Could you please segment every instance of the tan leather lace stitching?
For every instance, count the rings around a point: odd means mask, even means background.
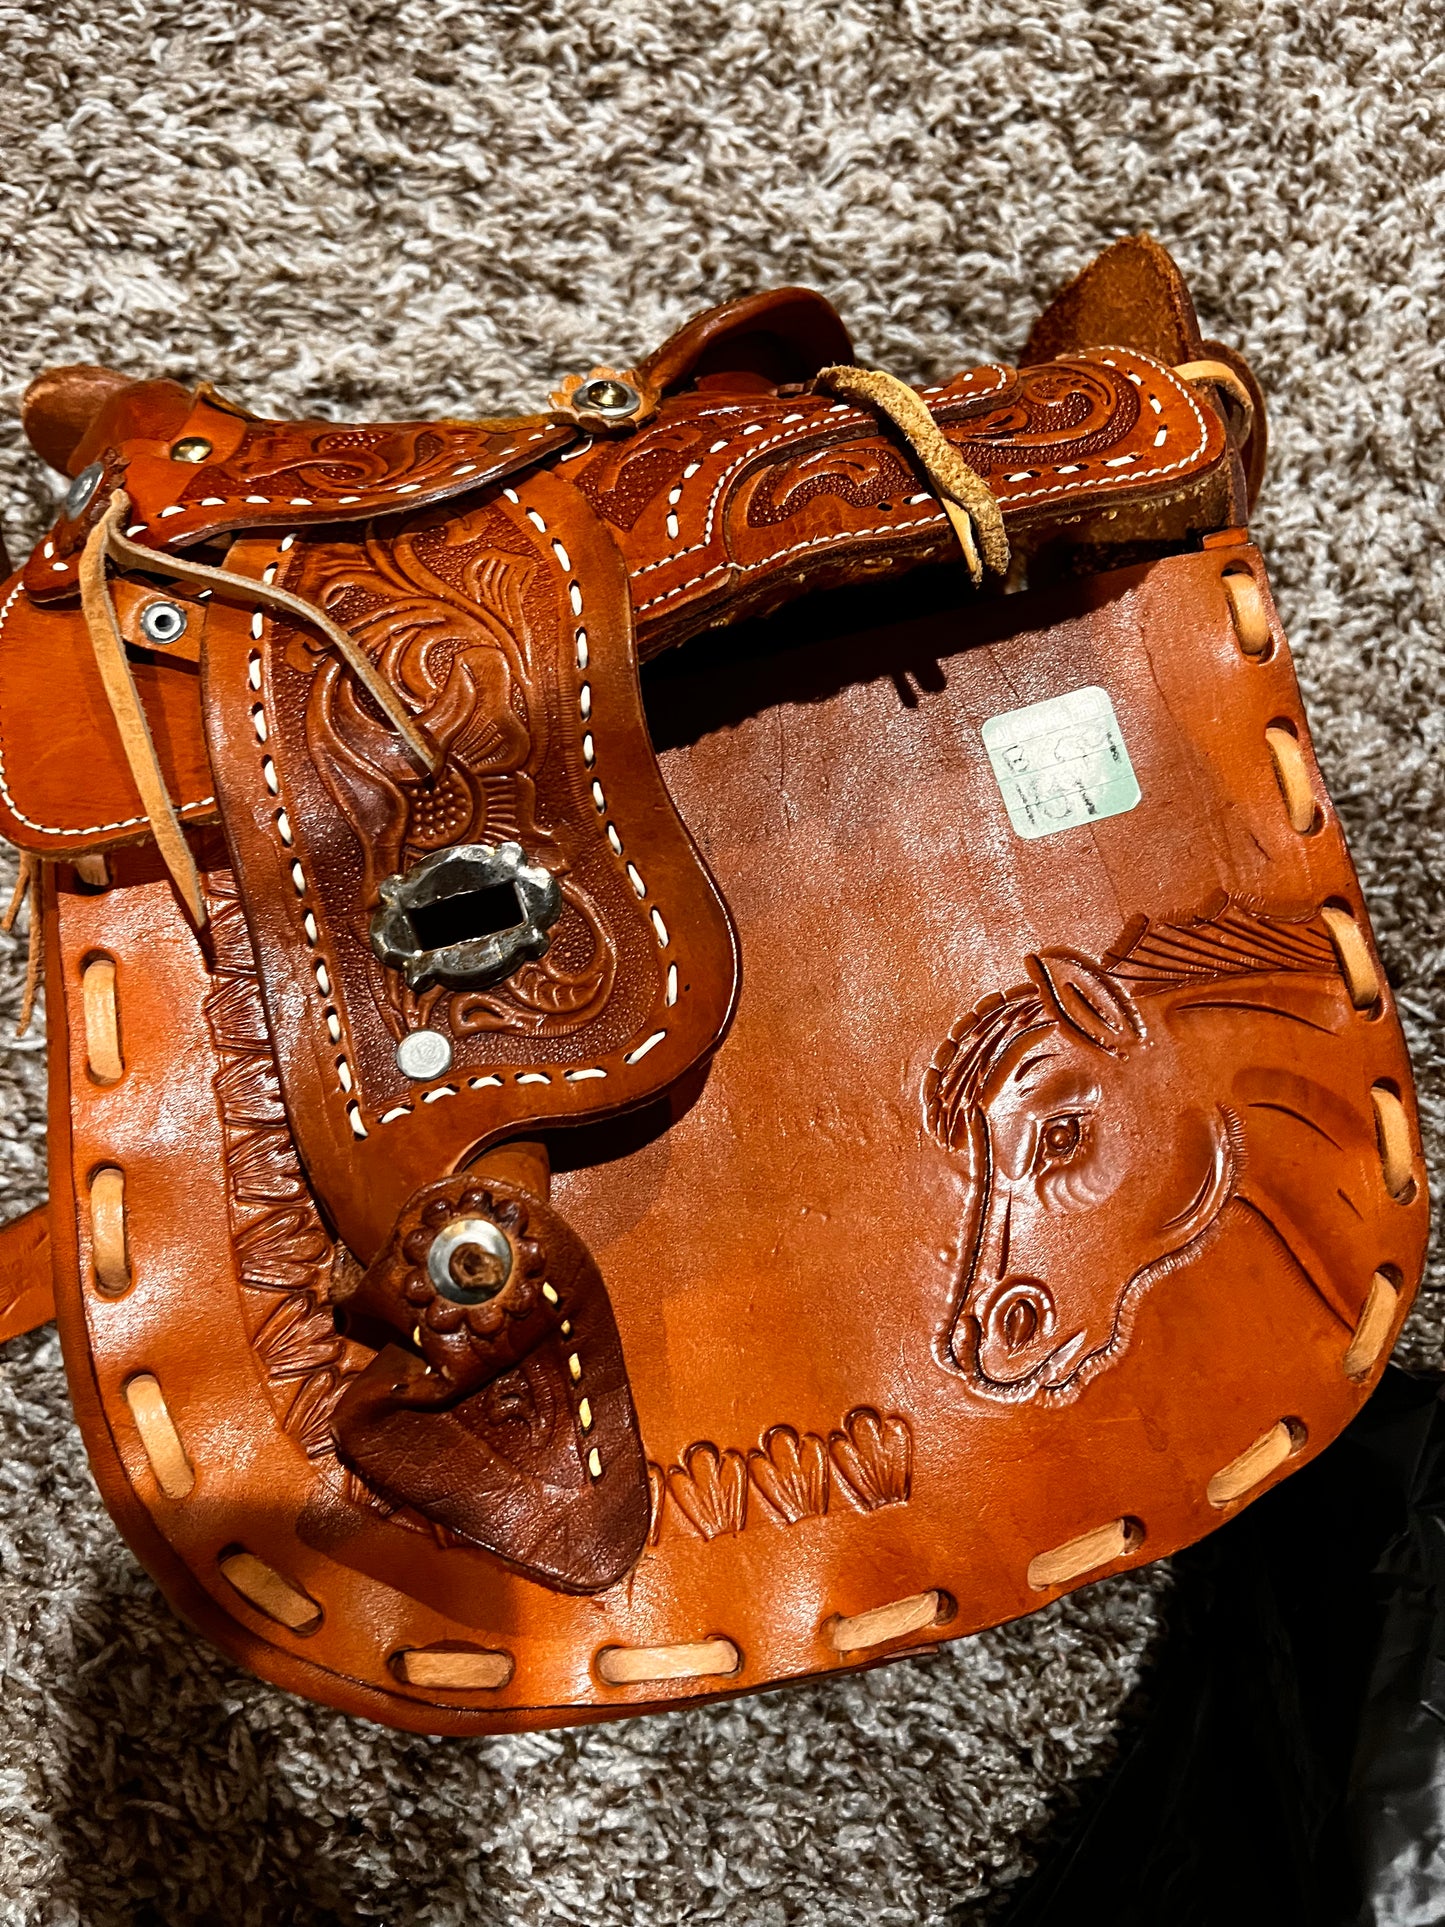
[[[1210,359],[1175,365],[1171,371],[1176,377],[1191,384],[1208,383],[1224,389],[1241,409],[1244,418],[1240,441],[1247,441],[1253,425],[1254,407],[1253,399],[1247,386],[1236,370],[1224,362]]]
[[[82,607],[97,665],[152,834],[181,895],[199,927],[207,920],[198,872],[165,785],[145,712],[139,700],[107,580],[106,559],[136,568],[239,593],[250,600],[286,612],[322,634],[400,734],[421,770],[434,775],[442,758],[391,685],[379,673],[355,640],[313,604],[274,585],[173,554],[158,554],[127,539],[120,527],[132,510],[124,491],[115,491],[106,512],[87,540],[79,569]]]
[[[816,387],[865,404],[887,417],[907,441],[930,479],[958,538],[971,579],[978,587],[986,570],[1002,577],[1009,566],[1009,545],[999,504],[989,487],[950,442],[917,392],[899,379],[883,372],[848,366],[827,366],[817,373]]]

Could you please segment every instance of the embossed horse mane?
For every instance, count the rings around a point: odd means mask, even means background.
[[[989,1398],[1061,1403],[1125,1349],[1134,1306],[1148,1286],[1200,1253],[1230,1203],[1245,1207],[1335,1316],[1350,1320],[1352,1238],[1346,1225],[1324,1239],[1301,1223],[1295,1173],[1302,1146],[1317,1160],[1341,1148],[1323,1118],[1345,1101],[1331,1057],[1338,1023],[1349,1014],[1338,957],[1320,916],[1282,918],[1226,898],[1199,916],[1162,922],[1140,917],[1099,961],[1061,948],[1028,956],[1029,981],[979,1001],[955,1028],[925,1076],[922,1096],[929,1130],[946,1149],[966,1157],[973,1183],[959,1295],[947,1343],[953,1362]],[[1222,1021],[1252,1026],[1245,1052]],[[1343,1183],[1335,1196],[1353,1210]]]
[[[977,1103],[984,1083],[1012,1042],[1038,1025],[1063,1020],[1081,1029],[1091,1040],[1107,1050],[1133,998],[1201,983],[1279,972],[1338,975],[1338,964],[1331,940],[1316,914],[1298,921],[1282,919],[1227,898],[1200,916],[1162,922],[1139,916],[1096,965],[1072,951],[1045,951],[1027,960],[1032,978],[1004,992],[987,995],[956,1025],[924,1077],[923,1096],[929,1129],[948,1149],[959,1149],[956,1134],[968,1109]]]

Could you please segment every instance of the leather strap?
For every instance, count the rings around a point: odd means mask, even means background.
[[[0,1227],[0,1344],[50,1322],[55,1317],[48,1205],[41,1205]]]

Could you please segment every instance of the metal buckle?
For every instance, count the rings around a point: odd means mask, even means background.
[[[436,980],[455,987],[484,987],[506,978],[525,960],[541,957],[550,945],[549,931],[562,910],[562,893],[549,870],[529,863],[520,844],[511,841],[495,847],[483,844],[458,845],[432,854],[404,874],[388,876],[380,884],[381,905],[371,917],[371,948],[384,964],[400,971],[410,989],[417,990]]]

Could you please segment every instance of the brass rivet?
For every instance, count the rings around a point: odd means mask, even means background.
[[[622,418],[636,413],[641,405],[641,397],[632,386],[612,378],[596,378],[582,385],[574,397],[574,406],[609,417]]]

